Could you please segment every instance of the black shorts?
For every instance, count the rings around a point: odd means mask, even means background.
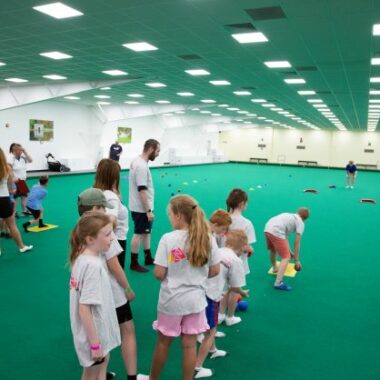
[[[127,303],[117,308],[116,307],[116,312],[119,325],[120,324],[121,324],[128,321],[133,320],[132,310],[131,310],[130,306],[130,302],[127,302]]]
[[[152,229],[153,222],[149,222],[146,213],[132,212],[134,211],[131,212],[132,219],[134,223],[134,233],[137,234],[150,234]]]
[[[27,207],[27,208],[35,219],[38,219],[39,218],[41,214],[41,210],[36,210],[29,207]]]
[[[9,196],[5,196],[7,197],[0,197],[0,218],[2,219],[6,219],[13,215],[13,205],[11,201]]]

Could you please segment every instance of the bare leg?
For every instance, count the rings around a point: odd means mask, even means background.
[[[182,357],[183,377],[182,375],[183,380],[192,380],[194,375],[195,366],[197,353],[196,350],[196,339],[197,335],[192,335],[182,334]]]
[[[158,336],[155,351],[153,357],[151,368],[150,376],[150,380],[158,380],[161,372],[165,364],[169,352],[170,346],[174,338],[165,336],[158,331]]]
[[[151,243],[151,234],[144,234],[143,236],[142,234],[142,239],[144,250],[145,250],[152,248],[150,247]]]
[[[270,259],[272,266],[273,273],[276,273],[278,270],[278,268],[276,260],[276,252],[272,250],[270,252]]]
[[[16,224],[15,221],[14,215],[13,215],[8,218],[4,219],[4,221],[6,224],[10,232],[11,237],[13,238],[17,245],[20,249],[24,248],[24,244],[21,237],[20,233]]]
[[[137,375],[137,347],[136,342],[135,329],[133,320],[124,323],[120,325],[121,339],[121,345],[122,355],[124,362],[125,367],[128,375]]]
[[[197,368],[202,367],[205,360],[209,352],[213,345],[215,347],[214,343],[214,339],[216,331],[216,327],[214,327],[214,328],[204,333],[204,338],[201,345],[200,345],[196,362],[196,366]]]
[[[107,367],[109,359],[109,355],[107,355],[103,363],[94,366],[88,367],[83,369],[82,378],[82,380],[105,380],[106,378]]]
[[[21,196],[21,200],[22,212],[27,212],[27,207],[26,209],[27,201],[27,196]]]
[[[139,251],[139,249],[140,243],[142,239],[142,235],[137,234],[133,234],[133,236],[131,240],[131,251],[134,253],[138,253]]]
[[[283,280],[283,277],[289,262],[290,258],[291,257],[287,257],[287,258],[281,260],[280,264],[278,268],[277,276],[276,278],[275,285],[279,285]]]
[[[107,372],[107,368],[109,360],[109,354],[105,357],[105,361],[100,365],[100,371],[98,376],[98,380],[106,380]]]
[[[227,313],[229,318],[233,317],[235,313],[235,310],[237,305],[237,301],[239,297],[239,294],[231,291],[229,291],[228,294],[228,313]]]
[[[227,292],[223,297],[220,302],[219,309],[219,314],[225,314],[226,312],[228,301],[228,297],[229,293]]]

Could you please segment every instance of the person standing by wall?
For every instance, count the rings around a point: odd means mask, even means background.
[[[350,188],[353,189],[357,173],[357,168],[355,164],[354,165],[354,161],[350,160],[348,164],[346,166],[346,188]]]
[[[120,157],[123,151],[123,149],[122,147],[117,140],[110,146],[109,157],[109,158],[115,161],[119,162]]]
[[[130,269],[139,272],[148,272],[148,269],[140,265],[138,261],[138,256],[140,244],[144,246],[145,261],[145,265],[153,265],[154,263],[151,252],[151,233],[154,216],[154,190],[152,178],[148,163],[155,160],[158,156],[160,152],[160,143],[156,140],[150,139],[145,142],[142,154],[133,160],[130,165],[129,182],[129,206],[134,224],[134,233],[131,242],[131,260]]]

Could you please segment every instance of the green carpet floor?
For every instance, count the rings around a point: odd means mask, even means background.
[[[377,278],[380,262],[379,205],[358,203],[360,198],[374,198],[380,201],[380,177],[378,173],[364,172],[359,173],[355,190],[345,190],[345,171],[323,169],[251,165],[247,164],[222,164],[173,168],[152,169],[156,191],[156,221],[153,233],[153,249],[163,233],[170,230],[165,208],[170,196],[178,190],[193,195],[200,203],[208,215],[217,208],[224,207],[228,192],[235,186],[247,190],[250,199],[246,215],[254,224],[258,240],[255,246],[255,255],[250,259],[251,273],[247,281],[251,296],[248,311],[240,314],[244,322],[232,327],[222,327],[228,336],[217,341],[219,347],[230,352],[227,358],[206,361],[206,366],[215,370],[215,379],[319,379],[380,379],[380,366],[378,362],[380,334],[380,301]],[[76,200],[78,193],[93,184],[93,175],[51,177],[48,197],[45,203],[45,222],[59,225],[59,228],[41,233],[23,234],[25,242],[36,246],[31,253],[20,255],[12,241],[7,239],[0,240],[3,254],[0,258],[0,379],[5,380],[68,380],[79,379],[81,371],[73,347],[68,313],[69,273],[67,265],[68,239],[70,231],[77,219]],[[288,282],[295,288],[289,293],[272,290],[273,278],[268,275],[269,261],[263,238],[263,229],[267,220],[278,213],[295,211],[300,205],[311,208],[311,216],[307,223],[301,246],[302,272]],[[127,270],[127,274],[138,295],[132,305],[137,331],[140,373],[148,373],[156,336],[150,325],[155,318],[159,284],[151,274],[132,274]],[[175,342],[161,379],[176,380],[181,379],[181,354],[179,342]],[[119,350],[114,350],[109,368],[119,374],[118,379],[126,378]],[[127,172],[122,172],[122,194],[126,202],[128,193]],[[319,195],[302,193],[305,188],[317,188]],[[336,185],[337,189],[330,189],[327,185]]]

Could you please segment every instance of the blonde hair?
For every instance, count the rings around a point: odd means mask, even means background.
[[[248,244],[248,239],[247,235],[243,230],[239,229],[234,229],[236,230],[229,230],[226,237],[225,246],[226,246],[232,249],[236,252],[240,251],[244,246]]]
[[[2,149],[0,147],[0,180],[1,180],[6,177],[10,173],[10,169],[7,163],[7,161],[4,153]]]
[[[210,222],[219,226],[229,226],[232,224],[232,220],[230,214],[226,211],[222,209],[217,209],[219,210],[214,211],[211,216],[210,218]]]
[[[71,247],[69,259],[71,267],[75,261],[85,248],[86,246],[86,237],[96,237],[101,229],[111,223],[110,219],[105,213],[97,211],[89,211],[84,213],[72,231],[70,237],[70,245]]]
[[[174,197],[170,201],[169,206],[175,215],[182,215],[185,221],[189,226],[189,236],[187,250],[187,257],[191,265],[195,267],[203,267],[208,261],[211,249],[210,230],[203,211],[198,205],[195,199],[187,195],[179,195]]]

